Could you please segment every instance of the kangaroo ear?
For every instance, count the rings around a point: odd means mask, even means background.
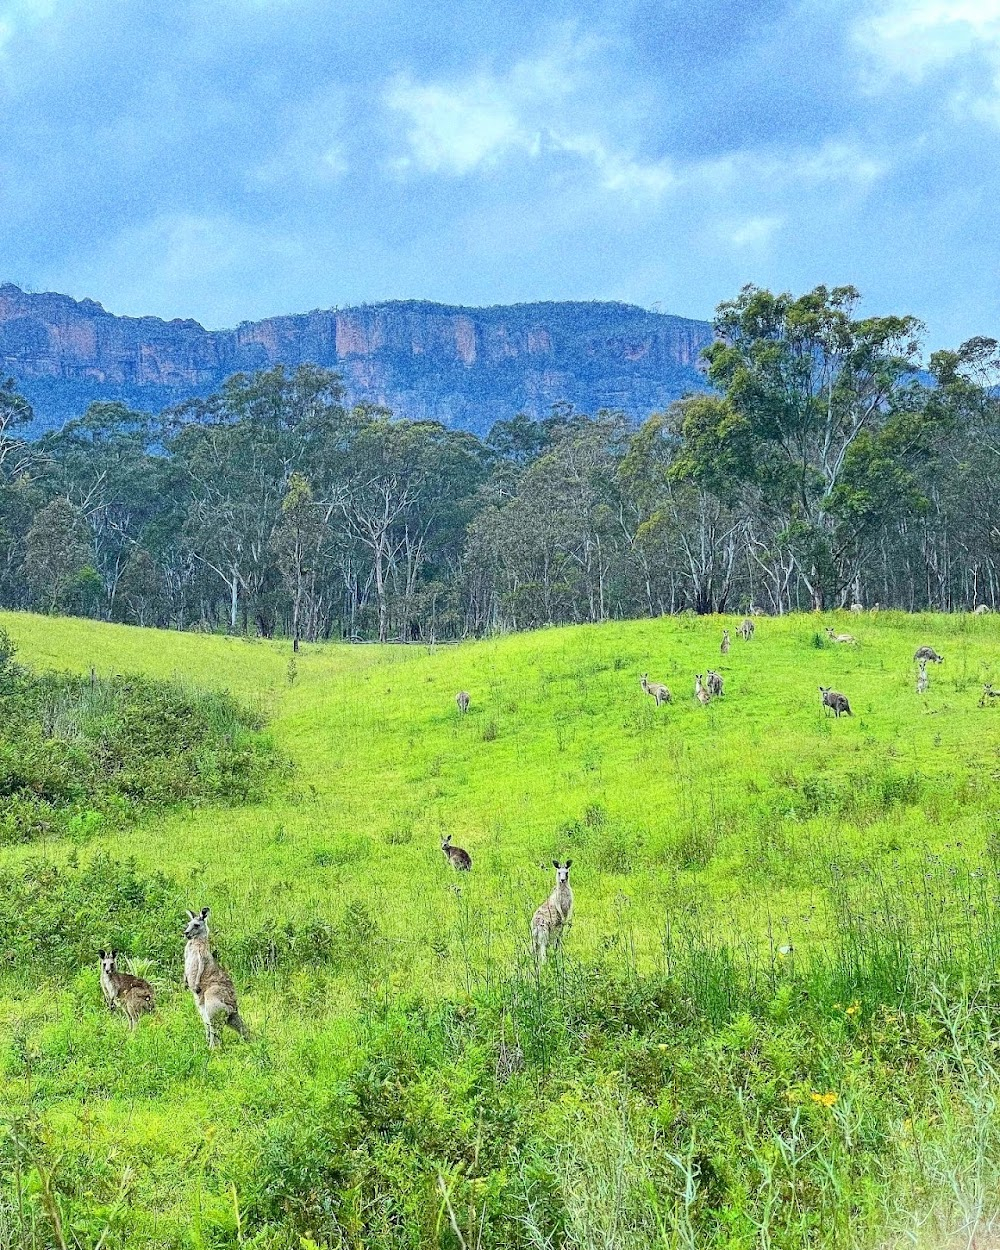
[[[558,861],[554,860],[553,859],[552,864],[554,868],[559,869],[560,865]]]
[[[208,906],[204,906],[201,912],[201,919],[207,919],[210,913],[210,909]]]
[[[191,909],[186,909],[186,912],[190,920],[194,920],[196,917],[196,913],[190,910]]]
[[[99,958],[103,960],[105,957],[105,952],[102,948],[98,952]]]
[[[567,870],[568,869],[570,868],[573,861],[571,859],[567,859],[565,866]]]

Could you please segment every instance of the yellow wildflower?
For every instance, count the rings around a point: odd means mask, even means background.
[[[838,1094],[832,1090],[825,1093],[821,1093],[813,1091],[810,1096],[813,1102],[828,1109],[832,1107],[838,1100]]]
[[[852,1016],[858,1013],[860,1009],[859,1003],[856,1001],[846,1008],[845,1015]]]

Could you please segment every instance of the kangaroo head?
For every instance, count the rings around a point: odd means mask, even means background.
[[[99,953],[100,964],[102,971],[111,974],[117,972],[117,956],[118,952],[113,950],[100,950]]]
[[[442,850],[447,850],[451,843],[452,835],[446,835],[443,839],[441,844]]]
[[[208,936],[209,931],[207,921],[211,909],[206,906],[200,912],[186,911],[189,919],[183,933],[188,940]]]
[[[569,877],[569,871],[571,866],[572,860],[568,859],[563,866],[557,861],[553,861],[553,866],[556,870],[557,883],[561,884],[568,883]]]
[[[830,687],[824,687],[820,685],[819,688],[819,692],[824,696],[830,693],[831,689]]]

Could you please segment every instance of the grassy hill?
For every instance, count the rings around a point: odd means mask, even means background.
[[[839,619],[860,645],[833,647],[816,616],[759,621],[756,639],[719,656],[720,619],[675,619],[556,630],[447,648],[321,646],[292,657],[288,645],[17,615],[0,616],[29,668],[137,674],[230,693],[266,716],[268,737],[290,767],[272,777],[263,800],[222,807],[203,800],[159,808],[131,822],[85,821],[67,836],[0,847],[0,896],[10,952],[0,983],[0,1113],[10,1132],[1,1158],[0,1246],[496,1246],[865,1245],[909,1231],[919,1210],[928,1236],[992,1218],[1000,1143],[994,1099],[994,978],[1000,931],[994,870],[1000,710],[977,706],[983,682],[1000,678],[1000,627],[992,618],[883,615]],[[182,977],[184,908],[205,906],[253,1036],[210,1055]],[[95,947],[118,944],[158,989],[159,1010],[132,1034],[102,1006]],[[530,915],[552,887],[551,859],[572,857],[576,912],[563,957],[537,974],[526,952]],[[925,696],[915,694],[914,648],[928,642],[945,655]],[[693,700],[693,675],[719,669],[726,694],[704,709]],[[459,879],[438,849],[445,832],[474,856],[474,872]],[[819,683],[847,693],[854,717],[823,716]],[[643,671],[671,687],[674,702],[658,710],[638,687]],[[57,968],[40,939],[64,923],[71,957]],[[473,695],[465,718],[453,702],[459,688]]]

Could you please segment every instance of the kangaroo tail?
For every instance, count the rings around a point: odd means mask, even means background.
[[[236,1031],[237,1031],[244,1040],[250,1040],[250,1032],[238,1010],[232,1013],[228,1019],[228,1024]]]

